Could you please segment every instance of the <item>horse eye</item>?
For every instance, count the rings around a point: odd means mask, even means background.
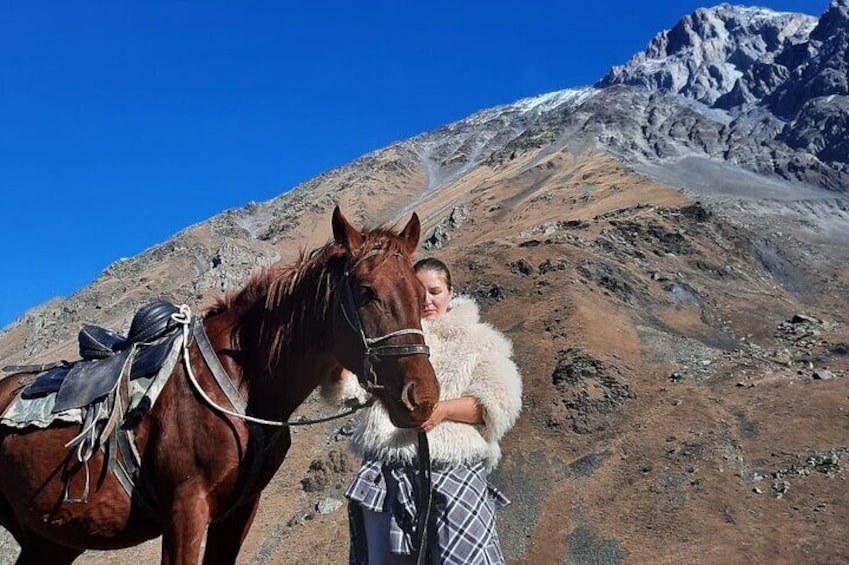
[[[359,306],[363,306],[376,299],[377,296],[373,288],[366,286],[361,286],[359,289]]]

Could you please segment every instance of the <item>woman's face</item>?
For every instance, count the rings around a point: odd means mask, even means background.
[[[447,311],[448,304],[453,295],[441,273],[433,270],[422,270],[415,275],[424,288],[425,292],[425,299],[423,304],[422,317],[424,319],[431,320],[439,317]]]

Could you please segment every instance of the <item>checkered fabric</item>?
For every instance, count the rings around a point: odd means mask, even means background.
[[[452,565],[493,565],[505,563],[495,527],[495,509],[508,505],[510,501],[499,491],[489,484],[483,462],[447,467],[434,466],[432,470],[433,500],[431,517],[430,556],[433,563]],[[377,512],[390,512],[390,553],[409,555],[417,553],[415,530],[419,482],[417,467],[383,465],[375,461],[366,461],[345,493],[350,502],[348,508],[351,539],[349,563],[353,565],[368,565],[368,553],[362,508]],[[394,499],[388,500],[387,491],[398,492]],[[393,488],[387,490],[387,481],[393,481]]]

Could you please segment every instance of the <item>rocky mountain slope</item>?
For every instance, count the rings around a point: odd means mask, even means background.
[[[356,221],[372,225],[399,220],[417,210],[427,227],[424,252],[453,264],[458,288],[481,301],[484,317],[510,335],[525,382],[525,412],[504,443],[505,459],[493,479],[515,502],[499,517],[505,552],[514,563],[849,563],[849,497],[845,482],[849,444],[849,301],[849,198],[847,55],[848,3],[838,0],[820,18],[724,5],[697,11],[651,41],[648,48],[589,88],[556,92],[480,112],[461,121],[386,148],[324,174],[275,199],[226,212],[137,257],[114,264],[86,289],[28,312],[0,334],[0,362],[75,358],[73,338],[81,322],[93,322],[125,330],[136,305],[162,294],[199,309],[222,292],[238,288],[252,270],[321,244],[329,238],[329,215],[337,202]],[[241,563],[345,562],[347,534],[340,492],[357,464],[344,448],[350,423],[297,431],[291,454],[267,491]],[[120,553],[118,560],[157,562],[157,541]],[[80,561],[112,563],[116,556],[94,552]],[[9,562],[15,551],[0,540],[0,562]],[[315,415],[323,408],[313,399],[301,411]]]
[[[795,172],[801,162],[818,169],[833,169],[818,184],[845,191],[849,148],[845,134],[849,121],[849,8],[844,0],[834,0],[830,8],[819,20],[800,14],[780,14],[760,8],[742,8],[725,5],[709,10],[702,9],[685,18],[672,29],[657,36],[643,53],[637,54],[625,67],[616,67],[598,83],[599,87],[626,85],[642,87],[650,91],[678,95],[699,103],[694,109],[704,111],[711,109],[713,120],[726,121],[727,130],[720,137],[748,137],[757,144],[768,144],[769,150],[760,149],[757,156],[746,156],[740,163],[762,172],[810,181],[815,180]],[[730,141],[725,159],[735,161],[737,152],[734,141]],[[796,164],[783,163],[788,150],[797,156]],[[773,169],[762,159],[771,160]],[[751,152],[751,144],[744,151]]]

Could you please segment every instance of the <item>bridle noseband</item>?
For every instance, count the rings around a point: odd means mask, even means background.
[[[392,338],[404,335],[424,335],[420,329],[410,328],[400,329],[375,338],[366,336],[359,314],[350,279],[350,273],[361,263],[367,259],[387,251],[380,248],[373,248],[355,261],[346,265],[340,284],[343,292],[337,294],[336,303],[341,309],[345,319],[350,327],[359,335],[363,346],[363,372],[359,375],[361,383],[367,391],[372,392],[386,387],[379,383],[377,374],[374,369],[373,362],[383,357],[400,357],[414,355],[429,355],[429,347],[425,344],[393,345],[377,345]],[[396,252],[392,256],[396,258],[404,256]]]

